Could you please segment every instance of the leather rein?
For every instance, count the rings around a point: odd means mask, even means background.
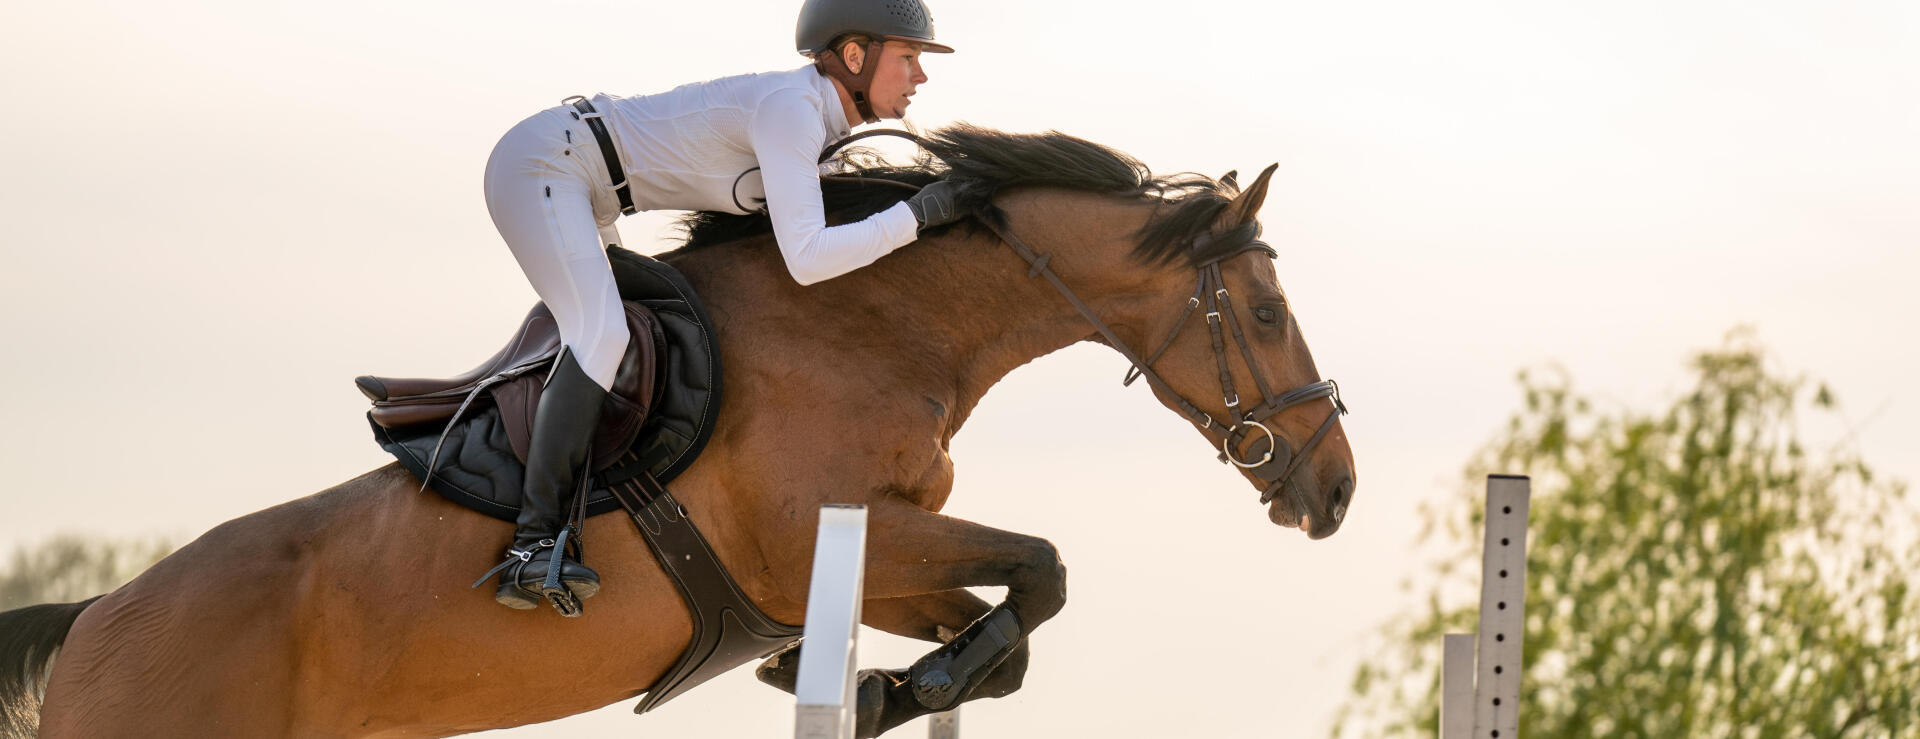
[[[1142,377],[1161,395],[1175,400],[1179,410],[1207,434],[1219,438],[1221,461],[1248,470],[1267,483],[1258,501],[1264,506],[1285,489],[1303,515],[1309,510],[1304,494],[1290,480],[1340,418],[1348,412],[1334,380],[1324,379],[1275,396],[1259,370],[1224,283],[1220,262],[1257,249],[1278,258],[1272,246],[1256,239],[1241,248],[1196,265],[1196,286],[1169,335],[1149,357],[1141,358],[1048,266],[1052,255],[1038,253],[1008,229],[988,218],[980,221],[1030,265],[1028,277],[1045,277],[1094,328],[1132,364],[1123,380],[1123,387]],[[1232,423],[1217,419],[1171,388],[1152,368],[1203,304],[1226,407]],[[1266,423],[1287,410],[1328,398],[1334,407],[1306,443],[1292,453],[1278,474],[1269,474],[1278,445],[1285,443]],[[1232,378],[1225,342],[1228,329],[1262,397],[1261,405],[1244,410]],[[925,141],[910,132],[882,129],[859,133],[828,146],[819,157],[822,164],[848,144],[866,137],[889,135],[904,138],[931,152]],[[1265,434],[1266,447],[1258,460],[1246,461],[1233,451],[1245,431]],[[918,192],[919,186],[892,180],[845,175],[823,175],[823,179],[869,184],[884,184]],[[1204,246],[1204,235],[1195,240],[1194,247]]]

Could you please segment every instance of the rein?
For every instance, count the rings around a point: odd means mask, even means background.
[[[1220,461],[1251,471],[1267,483],[1258,501],[1267,505],[1285,488],[1303,515],[1308,509],[1305,496],[1290,480],[1342,415],[1348,414],[1336,382],[1327,378],[1274,396],[1259,370],[1225,286],[1220,262],[1257,249],[1277,258],[1274,248],[1256,239],[1242,248],[1198,264],[1195,289],[1169,335],[1151,355],[1142,360],[1050,267],[1051,254],[1038,253],[1006,227],[988,218],[979,219],[1030,266],[1027,277],[1044,277],[1130,364],[1122,386],[1144,377],[1154,390],[1176,402],[1180,411],[1209,434],[1219,434]],[[1219,421],[1170,387],[1152,367],[1172,343],[1204,300],[1207,309],[1206,318],[1222,387],[1222,396],[1233,423]],[[1330,398],[1333,408],[1305,444],[1289,454],[1290,458],[1277,474],[1269,474],[1276,450],[1285,441],[1265,423],[1286,410]],[[1231,335],[1262,397],[1262,404],[1244,412],[1232,379],[1223,323]],[[876,129],[849,136],[827,147],[819,157],[822,164],[853,141],[884,135],[908,139],[930,153],[935,151],[922,138],[907,131]],[[1246,431],[1257,430],[1265,435],[1266,447],[1258,461],[1245,461],[1234,453],[1235,441]],[[922,189],[909,183],[850,175],[823,175],[822,179],[857,183],[884,184],[914,191]],[[1195,248],[1205,245],[1204,235],[1193,242]]]

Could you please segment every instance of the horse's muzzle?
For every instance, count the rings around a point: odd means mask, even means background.
[[[1300,529],[1312,539],[1318,540],[1330,536],[1339,529],[1347,512],[1355,484],[1350,476],[1342,476],[1336,483],[1325,488],[1324,494],[1318,496],[1276,495],[1269,505],[1268,515],[1271,522],[1283,527]]]

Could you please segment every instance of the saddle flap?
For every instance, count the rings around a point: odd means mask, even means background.
[[[591,447],[590,471],[597,472],[610,466],[622,456],[632,444],[645,422],[654,399],[659,371],[659,343],[665,337],[652,310],[638,302],[627,302],[623,304],[630,337],[612,388],[606,397]],[[502,423],[515,456],[524,464],[527,458],[533,425],[545,379],[543,373],[528,373],[510,381],[490,386],[489,391],[500,411]]]

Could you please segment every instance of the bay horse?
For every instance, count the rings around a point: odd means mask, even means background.
[[[1336,388],[1318,374],[1256,222],[1274,166],[1242,190],[1233,175],[1156,177],[1132,157],[1064,134],[1009,134],[960,124],[930,134],[930,157],[911,167],[845,166],[854,185],[828,188],[835,221],[854,220],[902,198],[903,190],[860,183],[917,185],[941,176],[959,181],[970,218],[844,276],[803,288],[789,276],[762,216],[695,215],[687,244],[660,257],[683,273],[707,303],[722,347],[727,395],[706,451],[670,485],[747,595],[777,622],[803,620],[817,510],[824,503],[865,503],[871,516],[863,623],[883,631],[943,644],[911,669],[863,674],[858,724],[866,737],[960,700],[1004,695],[1018,688],[1026,667],[1026,637],[1065,605],[1065,569],[1049,541],[941,515],[955,476],[948,445],[988,389],[1016,367],[1081,340],[1106,343],[1126,355],[1160,402],[1181,415],[1262,493],[1269,519],[1318,539],[1335,533],[1349,505],[1356,478]],[[511,524],[470,512],[430,492],[396,463],[332,487],[219,525],[114,592],[86,603],[36,606],[0,615],[0,714],[15,734],[49,736],[440,736],[547,721],[639,696],[671,665],[689,638],[692,622],[677,590],[619,515],[590,518],[585,531],[606,586],[579,621],[501,608],[467,583],[492,564]],[[761,666],[763,680],[791,690],[792,660],[781,652]],[[1006,601],[991,605],[963,588],[1005,585]]]

